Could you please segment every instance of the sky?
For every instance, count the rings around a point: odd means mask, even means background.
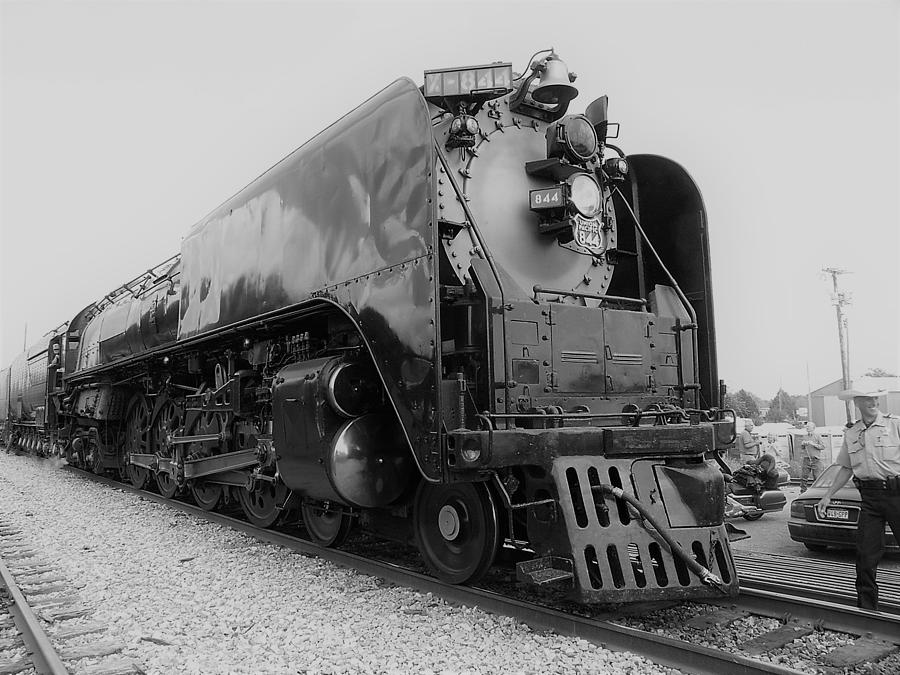
[[[30,343],[106,293],[177,252],[190,226],[305,141],[401,75],[421,83],[425,69],[508,61],[521,73],[532,53],[552,46],[577,76],[581,95],[569,108],[577,114],[595,97],[608,94],[610,120],[621,123],[617,144],[627,152],[662,154],[684,165],[702,190],[709,221],[720,374],[732,391],[742,388],[769,399],[780,387],[796,395],[840,379],[841,368],[831,282],[821,269],[841,267],[840,287],[852,296],[847,311],[852,375],[877,367],[900,375],[900,1],[894,0],[776,1],[482,2],[53,2],[0,0],[0,365],[8,365],[26,341]]]

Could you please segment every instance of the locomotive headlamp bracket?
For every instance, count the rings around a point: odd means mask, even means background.
[[[571,173],[565,180],[552,187],[529,190],[529,208],[540,216],[539,233],[556,236],[560,243],[564,245],[574,241],[575,250],[597,255],[606,249],[606,226],[601,217],[602,190],[589,172],[577,171]],[[596,194],[591,195],[591,185]]]

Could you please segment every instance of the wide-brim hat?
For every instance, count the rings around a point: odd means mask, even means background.
[[[839,400],[851,400],[856,397],[870,397],[877,398],[885,395],[889,392],[886,390],[871,390],[850,389],[841,391],[838,395]]]

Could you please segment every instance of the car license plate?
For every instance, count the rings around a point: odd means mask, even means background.
[[[826,511],[826,518],[838,520],[849,520],[849,512],[847,509],[843,509],[827,508]]]

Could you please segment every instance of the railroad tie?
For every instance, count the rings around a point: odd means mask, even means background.
[[[746,611],[730,608],[720,608],[709,613],[696,616],[687,621],[686,625],[698,629],[706,629],[719,626],[724,626],[740,619],[745,618],[749,615]]]
[[[105,640],[99,640],[86,644],[73,647],[64,648],[59,651],[60,658],[65,661],[87,658],[97,658],[118,653],[126,647],[125,643],[118,640],[109,639]]]
[[[796,639],[801,638],[813,632],[813,627],[808,625],[802,624],[784,624],[775,629],[762,634],[741,644],[741,648],[747,652],[754,655],[758,655],[768,651],[781,648]]]
[[[39,612],[40,616],[50,623],[53,623],[70,619],[82,617],[86,616],[92,613],[92,608],[84,606],[73,607],[69,607],[54,609],[45,609]]]
[[[144,671],[136,664],[133,661],[123,658],[111,659],[99,664],[81,669],[78,675],[144,675]]]
[[[859,638],[852,644],[842,646],[835,649],[822,657],[822,662],[827,665],[841,668],[855,665],[864,662],[875,662],[899,649],[900,645],[891,642],[870,638]]]
[[[14,660],[0,660],[0,675],[15,675],[25,670],[34,668],[31,660],[27,658],[23,659]]]
[[[94,633],[104,632],[107,628],[106,624],[92,623],[65,628],[61,628],[49,634],[53,640],[60,642],[77,637]]]

